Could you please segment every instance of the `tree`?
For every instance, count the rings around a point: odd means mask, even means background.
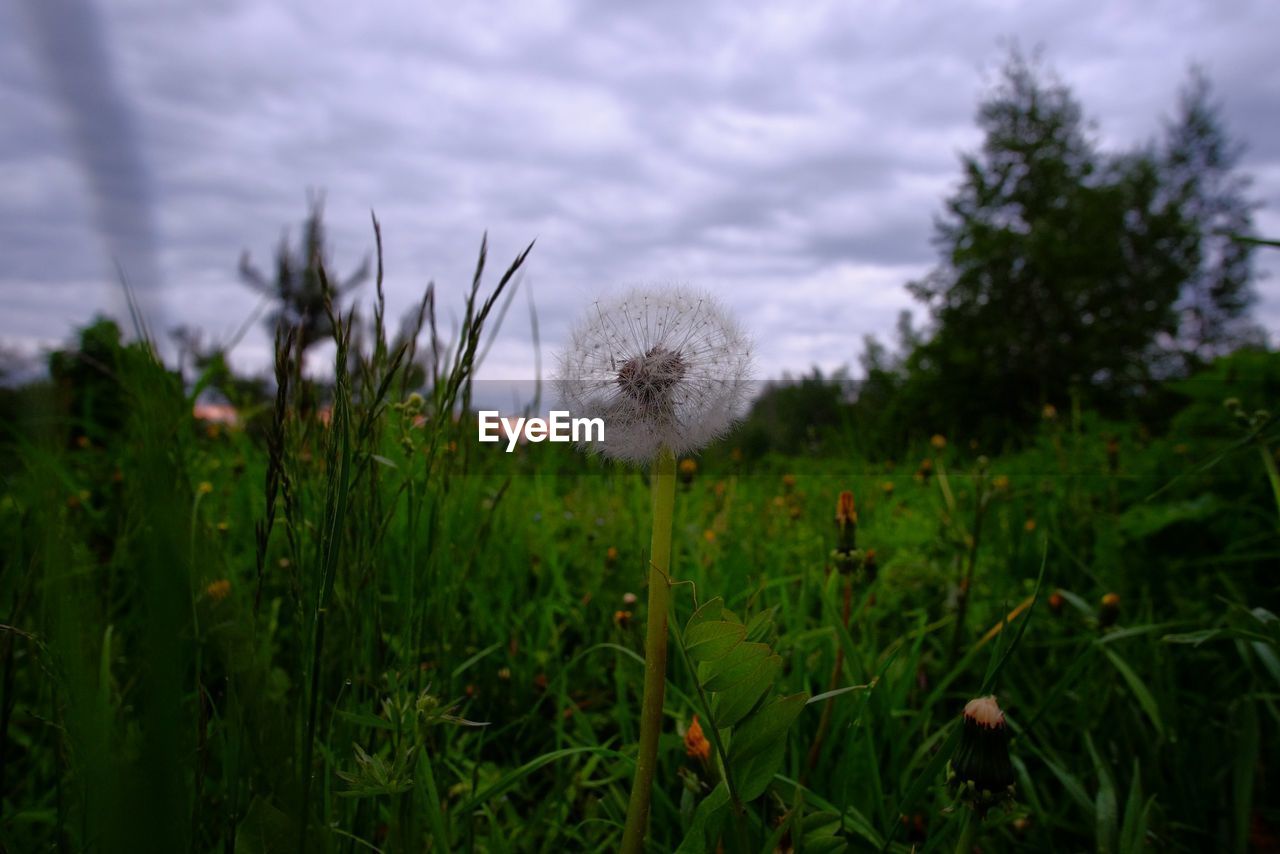
[[[1176,118],[1167,125],[1162,156],[1170,197],[1192,224],[1193,238],[1187,248],[1190,273],[1178,301],[1179,323],[1176,346],[1190,369],[1257,338],[1257,328],[1249,322],[1247,311],[1255,301],[1251,260],[1254,244],[1236,238],[1255,238],[1252,214],[1257,205],[1246,197],[1249,181],[1236,171],[1244,147],[1230,137],[1224,126],[1219,105],[1213,100],[1211,84],[1201,70],[1195,67],[1180,94]]]
[[[252,265],[247,249],[242,255],[239,267],[241,278],[249,286],[276,301],[276,305],[267,318],[267,324],[272,334],[281,327],[297,329],[296,351],[300,359],[312,345],[333,334],[325,299],[331,300],[334,310],[338,310],[338,300],[368,279],[370,262],[367,256],[357,270],[343,280],[329,273],[325,228],[323,224],[323,197],[317,194],[309,197],[309,214],[304,223],[302,241],[296,252],[290,245],[287,234],[282,238],[276,254],[276,273],[271,279]],[[330,291],[327,297],[323,284],[327,280]]]
[[[908,393],[919,416],[931,420],[927,428],[953,431],[960,438],[1003,438],[1034,419],[1043,405],[1079,393],[1100,406],[1121,399],[1146,378],[1152,342],[1177,331],[1176,299],[1190,272],[1186,264],[1190,228],[1164,185],[1158,160],[1147,150],[1115,158],[1102,157],[1087,134],[1082,108],[1064,84],[1048,79],[1015,51],[991,94],[979,105],[978,122],[986,137],[980,153],[963,157],[963,182],[934,228],[943,263],[923,280],[909,284],[910,292],[929,307],[933,334],[908,357]]]

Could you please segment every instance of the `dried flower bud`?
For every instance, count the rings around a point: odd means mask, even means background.
[[[684,736],[684,743],[687,755],[704,763],[709,761],[712,747],[706,738],[696,715],[695,714]]]
[[[857,515],[854,496],[851,491],[846,490],[840,493],[837,500],[835,519],[837,530],[837,553],[841,555],[850,555],[856,548]]]
[[[1109,592],[1102,597],[1098,617],[1099,627],[1105,629],[1115,624],[1118,618],[1120,611],[1120,597],[1115,592]]]
[[[1010,801],[1014,792],[1015,773],[1009,755],[1010,734],[1003,714],[994,695],[973,699],[964,708],[962,730],[959,745],[948,767],[948,782],[956,796],[982,815],[993,806]]]

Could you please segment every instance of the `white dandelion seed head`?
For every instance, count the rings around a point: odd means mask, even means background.
[[[681,288],[636,289],[620,297],[595,303],[574,328],[569,349],[561,354],[556,386],[561,400],[573,417],[601,418],[604,422],[604,440],[588,447],[612,458],[637,463],[652,461],[664,446],[678,456],[696,451],[722,435],[741,417],[746,404],[752,345],[733,318],[710,296]]]

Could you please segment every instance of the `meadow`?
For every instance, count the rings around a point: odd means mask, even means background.
[[[496,294],[476,279],[461,332],[416,379],[406,367],[420,354],[386,334],[380,309],[362,345],[339,317],[334,378],[322,386],[300,379],[288,334],[280,335],[275,396],[231,426],[192,417],[205,383],[184,384],[138,345],[118,347],[94,401],[32,414],[8,436],[0,502],[3,701],[0,707],[0,843],[6,851],[609,851],[618,848],[636,756],[643,666],[651,475],[555,445],[480,446],[471,409],[475,359],[492,327]],[[733,435],[678,466],[671,568],[671,651],[647,845],[649,851],[1264,850],[1276,844],[1280,807],[1273,780],[1280,680],[1280,623],[1275,616],[1280,500],[1274,425],[1261,407],[1280,398],[1276,355],[1240,352],[1180,386],[1181,409],[1159,434],[1069,406],[1046,409],[1034,440],[1000,454],[939,433],[893,461],[860,454],[855,430],[818,452],[744,454]],[[967,701],[993,692],[1008,718],[1013,796],[976,811],[947,782]],[[711,690],[693,639],[707,613],[776,654],[778,665],[736,712]],[[730,761],[749,724],[717,732],[710,719],[754,720],[779,695],[794,713],[762,730],[760,763]]]

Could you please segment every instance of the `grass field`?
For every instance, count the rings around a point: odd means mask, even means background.
[[[116,425],[49,415],[16,440],[0,490],[3,691],[0,840],[7,851],[608,851],[618,847],[633,772],[642,680],[650,511],[649,475],[545,444],[504,452],[476,443],[474,420],[455,416],[469,401],[473,360],[488,310],[476,294],[460,341],[417,398],[406,385],[402,352],[384,345],[348,362],[341,341],[336,379],[322,410],[283,368],[281,396],[238,428],[193,419],[194,392],[136,352],[116,366],[123,420]],[[1038,439],[1024,450],[992,457],[942,436],[894,462],[844,452],[743,459],[731,437],[678,471],[672,568],[672,648],[648,843],[651,851],[898,850],[1265,850],[1280,820],[1274,776],[1280,672],[1276,569],[1280,551],[1273,426],[1252,412],[1276,389],[1222,372],[1186,387],[1187,407],[1163,436],[1067,410],[1047,413]],[[688,622],[696,607],[719,597],[781,661],[756,699],[801,695],[793,723],[769,730],[778,765],[739,778],[734,798],[715,800],[726,766],[710,717],[728,714],[723,698],[710,705]],[[1007,715],[1016,780],[1013,800],[982,815],[957,802],[946,782],[966,701],[994,691]],[[846,489],[856,500],[856,563],[838,557],[837,500]],[[1240,420],[1221,406],[1230,395],[1241,398]]]

